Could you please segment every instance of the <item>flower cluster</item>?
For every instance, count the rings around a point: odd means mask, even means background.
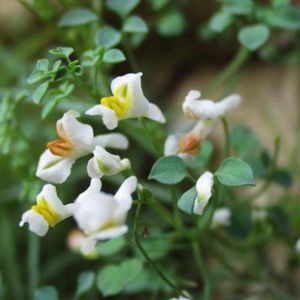
[[[29,230],[42,237],[48,232],[49,226],[53,227],[61,221],[72,215],[82,233],[80,245],[81,251],[87,255],[93,252],[98,240],[112,239],[126,233],[128,229],[126,222],[127,214],[132,205],[132,195],[135,191],[137,186],[137,178],[133,176],[128,177],[121,185],[115,195],[107,194],[101,190],[102,184],[100,179],[104,176],[111,176],[131,168],[131,164],[128,158],[122,158],[107,151],[106,148],[127,149],[129,144],[127,137],[119,133],[111,133],[95,136],[92,127],[79,121],[80,114],[75,111],[68,111],[57,121],[56,128],[58,139],[49,142],[45,151],[40,158],[36,173],[39,178],[54,184],[61,184],[70,176],[72,167],[78,158],[93,154],[87,164],[87,172],[91,179],[90,185],[87,190],[82,193],[70,204],[64,205],[57,195],[56,188],[53,184],[46,184],[36,199],[36,204],[23,214],[20,225],[29,224]],[[119,120],[146,117],[164,123],[165,119],[160,109],[145,98],[141,85],[141,73],[136,74],[128,74],[114,79],[111,84],[112,96],[105,97],[100,100],[100,104],[89,109],[85,114],[90,115],[101,115],[104,125],[110,130],[116,128]]]
[[[133,176],[127,177],[114,195],[103,192],[101,178],[117,174],[131,168],[131,164],[128,158],[122,158],[107,151],[106,148],[127,149],[129,144],[127,137],[119,133],[111,133],[95,136],[92,127],[79,121],[80,114],[75,111],[68,111],[57,121],[56,130],[59,138],[49,142],[45,151],[41,156],[38,165],[36,175],[45,181],[55,184],[61,184],[70,176],[72,167],[78,158],[93,154],[87,163],[87,173],[91,179],[90,186],[71,203],[64,205],[57,195],[56,188],[53,184],[46,184],[36,199],[36,204],[23,214],[20,227],[29,222],[29,229],[40,236],[44,236],[49,228],[72,215],[78,225],[80,240],[79,245],[81,252],[87,255],[92,254],[97,241],[114,238],[127,233],[128,229],[126,222],[127,214],[132,205],[132,195],[135,191],[137,186],[137,178]],[[112,96],[105,97],[100,100],[100,104],[94,106],[87,111],[86,115],[100,115],[107,129],[112,130],[118,126],[118,122],[124,119],[146,117],[161,123],[165,123],[165,118],[159,108],[147,100],[143,93],[141,85],[141,73],[136,74],[128,74],[114,79],[111,84]],[[183,104],[183,111],[186,117],[198,120],[190,132],[171,135],[165,141],[165,155],[178,155],[184,160],[188,160],[199,152],[202,142],[211,132],[222,115],[240,102],[240,97],[236,95],[230,96],[219,102],[214,102],[210,100],[199,100],[200,92],[192,90],[188,93]],[[194,202],[193,210],[195,214],[201,215],[212,194],[214,175],[207,170],[196,182],[197,197]],[[230,224],[230,211],[224,207],[216,210],[212,218],[212,227]]]
[[[172,155],[177,155],[186,161],[190,161],[192,157],[197,155],[201,148],[202,141],[209,136],[219,120],[228,110],[235,107],[240,103],[241,99],[239,95],[231,95],[218,102],[213,102],[212,100],[200,99],[201,93],[195,90],[191,90],[186,96],[182,106],[183,111],[185,116],[190,119],[196,120],[196,123],[192,129],[186,133],[182,133],[169,135],[165,142],[164,151],[165,156]],[[197,196],[194,202],[193,213],[198,215],[202,215],[203,211],[212,195],[212,191],[214,182],[214,174],[208,171],[206,171],[201,175],[196,184]],[[230,219],[230,211],[224,208],[224,209],[215,212],[212,226],[214,227],[218,225],[229,225]]]

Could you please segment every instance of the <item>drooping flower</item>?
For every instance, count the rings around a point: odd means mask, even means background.
[[[132,198],[131,194],[136,190],[137,180],[135,176],[131,176],[124,181],[115,195],[108,194],[100,191],[101,189],[101,181],[98,179],[92,179],[90,186],[86,191],[79,195],[75,202],[75,206],[74,217],[79,227],[88,238],[95,244],[97,240],[111,239],[127,233],[129,227],[125,224],[126,220],[127,214],[132,204]],[[89,252],[91,249],[92,243],[90,241],[90,245]]]
[[[46,181],[53,183],[61,183],[65,181],[70,174],[72,166],[77,159],[90,153],[93,151],[96,145],[100,145],[103,147],[110,147],[122,149],[126,149],[128,146],[128,140],[124,135],[116,133],[113,134],[94,136],[93,130],[91,126],[80,122],[76,119],[81,115],[77,112],[73,111],[69,111],[64,114],[62,118],[57,121],[56,127],[59,138],[47,144],[47,150],[41,155],[36,174],[37,176]]]
[[[212,195],[212,187],[214,182],[213,177],[214,176],[211,172],[207,171],[201,175],[197,181],[196,186],[197,194],[197,198],[196,198],[194,203],[193,212],[198,215],[202,215],[203,211]]]
[[[219,208],[215,210],[212,218],[211,227],[214,228],[218,227],[219,226],[229,226],[231,223],[231,212],[228,208],[222,207],[224,208]]]
[[[173,155],[177,155],[186,161],[195,155],[200,151],[201,143],[212,131],[216,123],[215,121],[207,120],[199,120],[196,124],[188,133],[177,134],[173,135],[169,135],[165,142],[164,149],[164,156]]]
[[[29,230],[33,232],[39,236],[44,236],[48,232],[49,226],[53,227],[54,226],[61,221],[72,215],[74,207],[74,204],[64,205],[58,197],[55,186],[50,184],[46,184],[43,188],[39,195],[38,193],[36,204],[31,207],[31,209],[26,211],[22,216],[20,224],[21,228],[25,223],[29,223]]]
[[[145,98],[141,85],[141,79],[142,73],[131,73],[116,78],[112,81],[111,86],[112,96],[102,98],[99,105],[94,106],[86,112],[89,115],[101,115],[105,126],[111,130],[117,127],[119,120],[133,118],[146,117],[161,123],[165,123],[165,118],[160,109],[155,104],[151,103]]]
[[[190,118],[199,120],[200,119],[215,119],[225,114],[229,109],[236,107],[240,103],[241,99],[239,95],[235,94],[229,96],[218,102],[214,102],[210,100],[202,99],[198,99],[201,97],[201,93],[195,90],[191,90],[186,97],[183,103],[183,110],[185,115]]]
[[[87,168],[89,176],[92,178],[100,178],[104,175],[111,176],[119,173],[130,168],[130,162],[127,158],[123,159],[121,159],[118,155],[114,155],[105,150],[104,148],[100,146],[96,146],[95,150],[93,151],[94,157],[89,160]]]

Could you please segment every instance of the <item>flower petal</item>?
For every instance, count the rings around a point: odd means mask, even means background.
[[[71,169],[75,161],[75,159],[66,159],[59,156],[53,155],[50,150],[46,150],[41,156],[38,165],[38,167],[36,172],[36,176],[46,181],[59,184],[64,182],[67,179],[71,172]]]
[[[111,84],[111,88],[112,92],[115,96],[119,98],[121,97],[120,101],[126,101],[126,99],[119,95],[118,90],[122,89],[122,87],[126,86],[126,93],[125,97],[128,98],[129,104],[129,109],[125,113],[124,118],[130,118],[139,117],[145,115],[149,108],[149,102],[144,95],[141,84],[141,79],[142,73],[130,73],[123,76],[118,77],[113,80]]]
[[[201,175],[196,184],[197,195],[197,199],[195,199],[195,201],[193,211],[196,214],[201,215],[212,194],[213,178],[214,175],[211,172],[207,171],[202,175]]]
[[[29,225],[29,230],[33,232],[39,236],[45,236],[48,231],[49,227],[49,225],[45,219],[42,216],[35,212],[31,210],[27,210],[22,216],[21,222],[19,224],[20,228],[21,227],[26,223],[30,224]]]
[[[131,207],[132,203],[132,198],[131,194],[136,190],[137,184],[137,179],[135,176],[131,176],[124,181],[117,192],[114,197],[118,203],[120,210],[127,212]]]
[[[108,128],[107,129],[111,130],[117,127],[118,123],[118,118],[115,112],[111,109],[103,105],[95,105],[87,111],[86,110],[86,114],[91,115],[101,115],[103,120],[104,125]]]
[[[98,145],[103,147],[104,148],[111,148],[120,149],[124,150],[128,148],[129,144],[128,138],[124,135],[120,133],[110,133],[112,134],[107,134],[99,135],[94,138],[93,143],[94,147]]]
[[[199,119],[203,118],[214,119],[219,117],[223,115],[227,111],[232,108],[236,106],[240,103],[241,99],[239,95],[232,95],[218,102],[214,102],[210,100],[205,100],[207,99],[201,100],[199,99],[200,95],[200,92],[194,91],[190,91],[188,95],[187,95],[183,104],[183,110],[186,116],[195,119]]]
[[[153,104],[154,103],[149,103],[149,108],[145,116],[146,117],[153,120],[158,122],[161,123],[165,123],[166,121],[166,120],[162,112],[157,105]]]
[[[177,155],[180,151],[180,146],[179,142],[180,138],[182,135],[169,135],[166,140],[164,146],[164,155],[166,156],[173,155]]]
[[[120,226],[111,228],[103,230],[100,232],[93,235],[92,234],[92,238],[94,238],[100,240],[112,239],[118,237],[127,233],[128,231],[128,226],[126,225],[122,225]]]
[[[76,119],[81,115],[74,111],[67,111],[61,119],[57,121],[57,129],[58,133],[61,137],[66,139],[70,141],[74,146],[79,146],[85,148],[89,148],[93,140],[94,135],[92,127],[89,125],[81,123]]]

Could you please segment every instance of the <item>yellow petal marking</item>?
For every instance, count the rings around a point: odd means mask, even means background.
[[[105,106],[113,110],[116,114],[119,119],[123,118],[125,114],[128,110],[130,106],[130,98],[129,94],[127,90],[127,86],[126,84],[118,87],[115,91],[113,96],[105,97],[101,98],[100,103]]]
[[[40,198],[37,203],[37,204],[32,206],[31,209],[35,212],[42,216],[48,223],[51,226],[53,226],[57,224],[61,219],[60,215],[56,213],[56,211],[50,207],[45,198]]]

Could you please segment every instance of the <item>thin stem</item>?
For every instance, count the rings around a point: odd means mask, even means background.
[[[94,83],[95,95],[98,100],[100,98],[98,86],[98,83],[99,79],[98,81],[99,70],[98,66],[95,66],[94,71]]]
[[[139,250],[146,260],[147,262],[166,284],[180,295],[184,296],[181,291],[173,282],[168,279],[166,275],[162,272],[152,260],[147,253],[141,244],[139,239],[138,230],[139,219],[141,210],[143,204],[142,203],[138,203],[135,216],[133,228],[133,239]]]
[[[203,260],[198,242],[198,240],[194,239],[193,241],[192,239],[192,244],[193,254],[199,269],[202,275],[203,280],[204,284],[204,300],[209,300],[211,296],[211,287],[210,278]]]
[[[176,186],[171,186],[170,189],[171,194],[171,198],[173,205],[173,210],[175,218],[175,222],[177,229],[182,230],[184,226],[183,227],[183,222],[182,217],[177,204],[178,196],[178,192]]]
[[[92,88],[89,86],[84,82],[74,73],[72,73],[73,78],[76,83],[81,87],[81,89],[91,96],[92,98],[97,100],[97,96],[92,92]]]
[[[230,155],[230,143],[229,128],[228,123],[225,117],[223,117],[221,118],[222,122],[224,131],[225,139],[225,153],[224,151],[225,157],[231,156]]]
[[[243,65],[248,59],[250,57],[250,53],[246,48],[242,47],[241,47],[230,63],[227,65],[223,71],[219,73],[217,77],[205,88],[204,93],[205,95],[208,94],[214,90],[219,86],[226,81],[231,78],[231,76],[235,74]]]
[[[39,275],[39,238],[30,232],[28,232],[28,274],[29,272],[28,288],[29,298],[32,299],[33,297],[34,290],[36,289],[38,285]]]
[[[140,68],[136,60],[133,52],[132,49],[129,44],[127,39],[126,34],[123,34],[123,46],[125,50],[126,55],[128,59],[130,66],[134,72],[139,72],[140,70]]]
[[[174,220],[172,215],[166,207],[158,201],[157,201],[150,199],[146,199],[148,200],[139,200],[139,203],[148,204],[148,205],[153,207],[153,209],[157,211],[162,217],[166,222],[175,227]]]
[[[146,122],[144,118],[140,118],[140,121],[143,127],[143,128],[148,140],[152,143],[154,149],[158,157],[164,156],[163,155],[163,154],[160,148],[154,140],[147,126]]]

